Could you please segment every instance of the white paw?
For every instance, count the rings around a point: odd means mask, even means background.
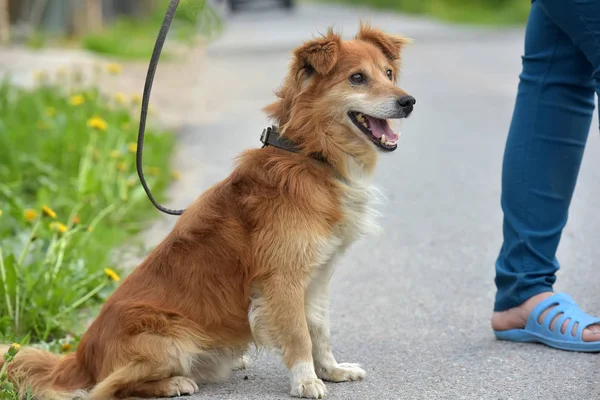
[[[190,395],[195,393],[199,391],[197,384],[191,379],[185,377],[177,376],[169,379],[169,385],[168,392],[165,396],[173,396]]]
[[[316,372],[318,376],[322,379],[326,381],[335,382],[341,382],[362,380],[365,377],[366,373],[359,364],[353,363],[340,363],[335,366],[326,368],[325,367],[317,368]]]
[[[250,357],[247,355],[242,355],[244,356],[235,357],[233,363],[233,370],[244,370],[248,368],[250,364]]]
[[[326,396],[327,391],[326,387],[322,380],[318,379],[307,379],[299,383],[292,388],[291,395],[295,397],[315,399],[322,399]]]

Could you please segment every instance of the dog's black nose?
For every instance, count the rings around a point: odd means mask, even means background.
[[[404,112],[405,116],[408,116],[413,110],[416,100],[414,97],[410,96],[406,95],[408,96],[403,96],[398,99],[397,103],[402,111]]]
[[[404,107],[414,106],[416,104],[416,100],[414,97],[410,96],[404,96],[399,99],[398,98],[398,103],[401,107],[405,108]]]

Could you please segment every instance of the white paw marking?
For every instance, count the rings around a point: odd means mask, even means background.
[[[318,379],[309,379],[300,382],[293,387],[292,388],[291,395],[295,397],[303,398],[318,399],[322,399],[326,396],[327,391],[326,387],[322,380]]]
[[[355,363],[340,363],[335,366],[327,368],[319,368],[317,371],[317,375],[324,380],[332,382],[341,382],[362,380],[366,376],[366,372],[362,369],[360,365]]]
[[[248,368],[251,362],[250,359],[251,358],[247,355],[242,355],[244,356],[235,357],[233,363],[233,370],[244,370]]]
[[[314,366],[312,362],[300,362],[291,368],[291,395],[295,397],[317,399],[321,399],[325,397],[327,390],[325,385],[322,380],[318,378],[315,372]]]
[[[198,392],[199,389],[196,383],[191,379],[184,377],[179,376],[177,377],[173,377],[169,379],[169,387],[168,391],[167,396],[173,396],[190,395]]]

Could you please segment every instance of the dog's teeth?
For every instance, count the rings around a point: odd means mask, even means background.
[[[382,144],[386,144],[386,142],[385,135],[383,135],[380,140]]]

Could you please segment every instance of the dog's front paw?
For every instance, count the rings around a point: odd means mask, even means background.
[[[353,363],[341,363],[332,367],[324,368],[317,368],[317,374],[321,379],[332,382],[341,382],[362,380],[365,377],[366,373],[360,366],[359,364]]]
[[[326,387],[322,380],[318,379],[308,379],[298,383],[292,388],[291,395],[295,397],[315,399],[322,399],[326,396],[327,391]]]

